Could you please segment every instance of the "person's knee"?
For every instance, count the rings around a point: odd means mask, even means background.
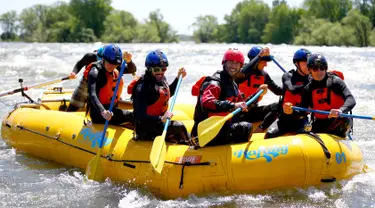
[[[75,112],[80,108],[75,106],[71,104],[70,104],[66,110],[66,112]]]
[[[351,128],[353,124],[353,122],[351,118],[348,118],[344,117],[341,122],[342,122],[340,126],[340,131],[341,129],[340,136],[345,137],[347,135]]]
[[[252,134],[253,124],[248,122],[243,121],[241,122],[240,122],[233,124],[231,129],[229,133],[229,135],[232,139],[233,142],[243,142],[248,141]]]
[[[189,136],[187,130],[185,126],[182,122],[178,121],[172,121],[171,124],[170,129],[171,127],[171,132],[169,132],[175,136],[175,137],[181,141],[185,141],[189,140]]]
[[[126,121],[126,122],[130,122],[130,123],[134,124],[135,119],[134,114],[134,113],[130,111],[125,110],[123,111]]]
[[[268,139],[277,137],[279,134],[279,129],[277,128],[269,128],[265,135],[264,139]]]

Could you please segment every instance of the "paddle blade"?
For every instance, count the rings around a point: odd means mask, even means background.
[[[375,171],[371,168],[366,164],[365,164],[363,168],[363,172],[366,173],[373,172]]]
[[[166,154],[166,144],[165,140],[166,136],[166,131],[163,131],[163,133],[161,136],[157,136],[154,141],[152,147],[150,155],[150,160],[151,164],[155,170],[159,173],[161,173],[162,170],[164,165]]]
[[[97,152],[100,152],[100,154],[98,154],[92,159],[91,160],[88,164],[86,170],[86,174],[88,178],[89,179],[97,181],[103,181],[103,171],[101,163],[101,156],[100,158],[101,153],[101,149]]]
[[[212,116],[203,121],[198,124],[198,138],[199,146],[202,147],[203,147],[213,139],[219,132],[224,124],[227,120],[226,117],[218,116]]]

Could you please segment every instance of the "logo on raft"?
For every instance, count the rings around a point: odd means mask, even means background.
[[[92,129],[88,128],[84,128],[80,131],[79,135],[82,135],[83,139],[83,140],[80,141],[87,142],[91,142],[91,147],[94,148],[97,146],[99,147],[101,138],[103,132],[93,132]],[[105,137],[103,140],[103,146],[105,146],[109,145],[112,141],[112,139],[110,138]]]
[[[199,163],[202,157],[203,156],[184,156],[180,157],[176,157],[175,162],[182,163],[186,163],[188,162],[192,164]]]
[[[259,158],[265,158],[267,163],[270,162],[272,162],[273,158],[275,158],[280,155],[286,155],[288,152],[288,145],[285,145],[281,146],[272,146],[267,148],[263,146],[260,147],[256,150],[244,150],[242,149],[234,152],[234,156],[238,158],[244,157],[245,159],[250,160],[255,160]]]

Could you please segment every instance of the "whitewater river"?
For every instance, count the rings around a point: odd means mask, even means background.
[[[351,179],[320,187],[296,188],[288,190],[278,190],[261,193],[243,195],[198,197],[193,195],[187,198],[172,200],[163,200],[156,198],[146,190],[113,183],[109,181],[103,183],[87,182],[80,170],[69,168],[47,161],[29,156],[6,145],[0,136],[0,207],[181,207],[367,207],[375,207],[375,173],[360,174]],[[19,87],[18,79],[23,78],[26,85],[63,77],[69,74],[75,64],[84,54],[100,47],[102,43],[88,44],[74,44],[0,43],[0,91],[7,90]],[[170,66],[167,72],[167,77],[171,82],[176,75],[178,68],[184,66],[188,72],[188,76],[183,82],[176,102],[195,102],[194,98],[190,96],[190,90],[193,83],[202,75],[210,75],[215,71],[221,69],[221,61],[224,51],[230,47],[238,48],[245,54],[254,45],[228,44],[205,44],[181,43],[179,44],[124,44],[120,47],[133,53],[133,59],[138,67],[138,75],[143,74],[145,57],[148,52],[154,49],[160,49],[167,54]],[[329,63],[329,68],[342,70],[345,75],[345,81],[358,102],[353,113],[360,115],[375,116],[375,48],[317,47],[306,47],[312,51],[324,53]],[[365,163],[375,169],[375,121],[363,120],[355,120],[354,139],[363,152]],[[271,52],[279,63],[287,70],[293,68],[292,57],[294,52],[301,47],[285,45],[269,45]],[[0,98],[0,118],[12,109],[15,102],[24,100],[20,95],[15,95]],[[269,63],[267,69],[268,73],[280,85],[282,72],[275,64]],[[77,85],[79,79],[59,83],[64,87],[73,88]],[[267,103],[278,100],[270,91],[262,102]],[[41,90],[32,90],[29,94],[35,97],[41,94]],[[131,75],[125,75],[126,84],[131,79]]]

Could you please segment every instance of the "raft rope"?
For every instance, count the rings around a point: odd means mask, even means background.
[[[331,153],[330,152],[325,144],[319,136],[311,132],[303,132],[309,135],[310,136],[311,136],[320,144],[327,159],[327,164],[328,164],[331,157]]]
[[[21,130],[24,130],[28,132],[36,134],[42,136],[46,138],[55,140],[69,146],[83,151],[91,154],[95,155],[96,153],[79,147],[68,143],[61,140],[59,140],[60,136],[60,134],[56,134],[55,136],[51,136],[41,133],[38,132],[25,127],[20,125],[17,125],[15,126]],[[8,126],[8,125],[6,126],[11,127],[10,125]],[[105,158],[104,156],[101,157]]]
[[[22,130],[50,139],[57,141],[69,146],[83,151],[94,155],[97,153],[95,152],[89,151],[87,150],[74,145],[70,144],[59,139],[60,138],[60,134],[56,134],[55,136],[50,136],[30,129],[20,125],[15,126],[21,130]],[[216,165],[216,163],[214,162],[202,162],[198,163],[184,162],[179,162],[165,161],[165,163],[176,165],[181,165],[182,167],[180,181],[179,185],[179,189],[183,189],[184,175],[184,171],[186,166],[205,166]],[[111,158],[113,154],[109,154],[106,156],[101,155],[101,158],[107,159],[108,161],[119,162],[123,163],[124,166],[131,168],[136,168],[136,166],[128,163],[150,163],[150,161],[148,160],[119,160],[113,159]],[[6,124],[7,127],[11,128],[10,124]]]
[[[183,163],[177,162],[165,161],[165,163],[176,165],[182,165],[181,176],[180,178],[179,189],[182,189],[183,187],[184,174],[184,170],[186,166],[205,166],[216,165],[216,163],[214,162],[203,162],[197,163],[185,162],[181,162]],[[112,155],[110,154],[106,156],[107,160],[117,162],[122,162],[124,166],[131,167],[129,168],[134,168],[137,166],[128,163],[150,163],[150,161],[142,160],[115,160],[111,158]]]

